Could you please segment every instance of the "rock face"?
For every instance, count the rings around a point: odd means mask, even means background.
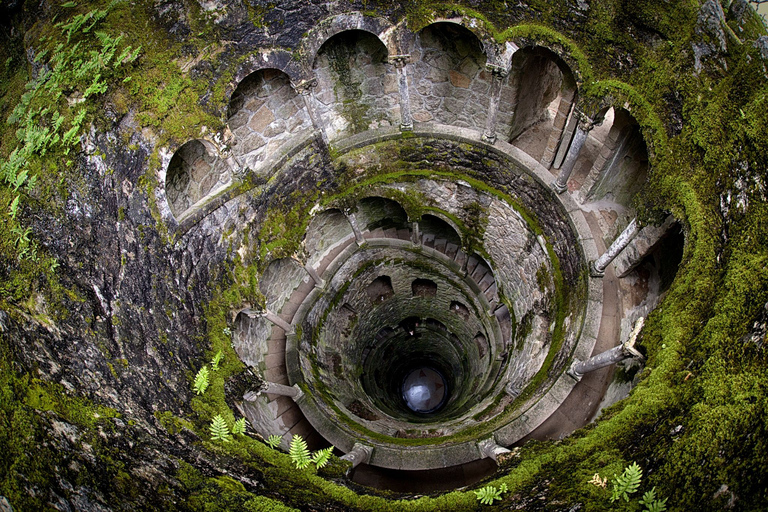
[[[477,446],[562,437],[583,425],[597,405],[577,401],[587,385],[599,396],[609,381],[573,383],[564,372],[572,358],[587,359],[600,343],[619,343],[607,335],[638,302],[651,311],[660,297],[588,277],[587,263],[597,258],[601,239],[634,216],[670,210],[684,217],[703,210],[686,195],[667,199],[660,169],[674,180],[688,142],[677,147],[673,137],[685,137],[693,92],[666,83],[658,92],[601,53],[611,22],[631,40],[611,40],[615,54],[656,60],[669,12],[652,10],[609,18],[588,2],[546,7],[469,2],[467,7],[434,10],[427,2],[204,2],[171,1],[146,6],[118,5],[97,26],[144,50],[130,77],[87,99],[89,127],[73,150],[39,155],[40,188],[25,192],[18,215],[43,253],[55,259],[54,272],[16,258],[17,242],[3,245],[3,279],[29,284],[24,296],[2,297],[0,316],[0,459],[0,510],[241,510],[280,510],[284,504],[305,510],[403,509],[409,505],[378,497],[360,498],[344,461],[302,472],[258,439],[281,433],[283,450],[300,434],[315,450],[338,438],[337,448],[365,453],[366,465],[408,470],[453,467],[424,480],[445,482],[422,492],[466,486],[491,472],[475,462],[487,452]],[[659,389],[670,409],[647,398],[649,413],[632,401],[632,414],[605,419],[616,429],[587,448],[556,445],[531,451],[537,484],[503,470],[519,504],[557,496],[576,507],[593,505],[580,476],[624,462],[590,459],[593,450],[647,462],[681,508],[694,502],[674,485],[693,467],[668,467],[663,459],[669,436],[638,448],[657,421],[679,422],[703,391]],[[22,62],[38,80],[50,69],[41,50],[58,20],[71,20],[89,9],[44,3],[38,9],[7,1],[1,11],[11,13],[3,91],[9,114],[22,92]],[[407,359],[436,360],[450,392],[445,423],[433,428],[398,418],[399,397],[376,379],[376,367],[405,373]],[[719,2],[707,0],[696,13],[680,12],[693,36],[694,68],[700,78],[729,69],[728,21]],[[656,249],[666,227],[647,229],[617,261],[617,275],[672,283],[679,262]],[[548,187],[557,174],[555,154],[567,152],[578,112],[600,119],[609,108],[619,112],[615,129],[589,135],[570,185],[577,193],[556,195]],[[742,344],[762,357],[766,312],[745,306],[740,311],[752,328]],[[426,509],[471,510],[477,506],[474,493],[424,501]],[[219,415],[231,430],[242,415],[250,420],[246,435],[212,441],[210,424]],[[760,136],[761,101],[757,95],[741,106],[750,142]],[[751,506],[744,465],[716,473]],[[768,59],[765,34],[742,47],[745,70]],[[269,393],[243,400],[264,381],[300,387],[297,398]],[[685,239],[711,241],[708,221],[680,219]],[[698,386],[700,360],[676,359],[658,372],[690,372]],[[646,349],[653,365],[666,331],[652,320]],[[468,428],[460,449],[447,453],[436,439]],[[738,18],[739,38],[750,36],[744,6],[735,1],[728,16]],[[691,343],[706,319],[696,318],[673,333]],[[697,497],[714,495],[714,477],[698,475]],[[67,90],[67,130],[83,95]],[[764,168],[759,141],[750,147],[751,168]],[[428,273],[426,256],[443,261],[450,271]],[[3,134],[3,156],[16,143],[9,127]],[[653,44],[631,41],[633,31],[653,34]],[[9,210],[15,189],[3,182],[2,199]],[[690,65],[689,46],[676,62],[680,69]],[[405,349],[405,333],[426,339]],[[197,381],[203,367],[209,372],[204,391]],[[675,446],[698,446],[699,438],[687,438]],[[552,460],[579,460],[556,469]],[[762,193],[764,181],[754,180],[754,193]]]

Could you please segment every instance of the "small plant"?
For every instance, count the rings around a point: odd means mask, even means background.
[[[283,436],[279,435],[271,434],[267,440],[266,439],[267,446],[268,444],[271,448],[276,449],[280,444],[282,440]]]
[[[605,488],[607,484],[607,477],[600,477],[599,473],[595,473],[591,480],[587,481],[589,483],[602,488]]]
[[[289,454],[293,463],[297,469],[305,469],[312,462],[309,450],[306,443],[300,435],[294,435],[291,440]]]
[[[489,485],[474,491],[478,500],[481,504],[490,505],[494,503],[494,501],[502,499],[502,494],[506,493],[508,489],[506,484],[502,483],[498,489],[494,486]]]
[[[219,370],[219,365],[223,357],[223,353],[219,350],[216,355],[212,358],[211,362],[212,370],[214,372]]]
[[[213,440],[220,440],[226,442],[230,442],[232,439],[226,422],[221,415],[216,415],[213,419],[209,428],[212,437],[210,438]]]
[[[245,418],[240,418],[240,419],[236,421],[233,425],[231,430],[232,434],[245,434],[246,425],[246,421]]]
[[[209,385],[209,371],[207,367],[203,366],[198,372],[194,380],[193,389],[198,395],[203,394]]]
[[[333,450],[333,446],[316,451],[312,454],[311,459],[315,464],[318,470],[323,467],[329,462]]]
[[[629,465],[619,477],[614,474],[612,495],[610,501],[614,502],[622,498],[629,503],[629,495],[634,493],[638,490],[642,476],[642,469],[634,461],[630,466]]]
[[[229,327],[225,327],[222,331],[224,335],[228,337],[231,336],[232,333],[230,328]]]
[[[645,492],[642,498],[639,503],[645,507],[645,512],[662,512],[666,511],[666,506],[667,498],[662,499],[658,499],[656,496],[655,487],[649,491]]]

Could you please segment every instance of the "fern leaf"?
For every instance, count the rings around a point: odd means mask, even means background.
[[[313,453],[311,459],[315,464],[318,470],[323,467],[329,462],[334,447],[333,446],[316,451]]]
[[[497,489],[493,486],[488,485],[478,490],[474,491],[476,495],[478,501],[482,504],[488,505],[492,505],[496,500],[501,500],[502,489]]]
[[[239,420],[235,421],[231,430],[232,434],[245,434],[246,424],[246,422],[245,418],[240,418]]]
[[[306,443],[300,435],[294,435],[292,438],[289,453],[292,461],[297,469],[305,469],[311,462],[310,453]]]
[[[207,388],[209,384],[209,371],[207,367],[203,366],[198,372],[195,378],[193,386],[194,391],[199,395],[204,393]]]
[[[10,205],[10,214],[11,218],[15,218],[17,213],[18,206],[20,197],[21,196],[17,195]]]
[[[279,435],[271,434],[267,440],[266,442],[271,448],[275,449],[278,447],[282,440],[283,435]]]
[[[661,500],[657,499],[656,494],[655,487],[649,491],[645,492],[643,496],[638,502],[645,507],[644,512],[662,512],[666,511],[666,498]]]
[[[216,415],[213,419],[209,429],[211,433],[211,440],[220,440],[226,442],[231,442],[231,436],[226,422],[221,415]]]
[[[212,358],[211,362],[212,370],[214,372],[219,370],[219,365],[222,359],[223,355],[221,351],[219,350],[216,355]]]
[[[642,475],[642,470],[635,461],[629,466],[627,466],[622,474],[617,477],[614,473],[613,487],[611,499],[611,502],[614,502],[621,498],[622,498],[629,503],[629,495],[635,493],[639,488]]]

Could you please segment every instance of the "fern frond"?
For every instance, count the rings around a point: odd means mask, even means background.
[[[634,493],[638,490],[642,476],[642,470],[636,462],[634,462],[629,466],[627,466],[621,476],[614,475],[612,495],[611,498],[611,502],[617,501],[620,497],[629,503],[629,495]]]
[[[292,438],[289,453],[291,459],[297,469],[305,469],[311,462],[310,453],[306,443],[300,435],[294,435]]]
[[[209,429],[211,433],[211,440],[219,440],[227,442],[231,442],[231,436],[226,422],[221,415],[216,415],[213,419]]]
[[[644,512],[662,512],[666,511],[666,504],[667,500],[666,498],[659,500],[656,496],[655,486],[649,492],[648,490],[638,502],[645,507]]]
[[[240,418],[239,420],[235,421],[231,430],[232,434],[245,434],[246,424],[246,422],[245,418]]]
[[[276,449],[280,444],[282,440],[283,436],[279,435],[271,434],[266,441],[266,442],[271,448]]]
[[[219,365],[223,357],[223,353],[219,350],[216,355],[212,358],[211,362],[212,370],[214,372],[219,370]]]
[[[325,466],[329,461],[334,447],[332,446],[314,452],[311,457],[312,462],[314,462],[318,470],[319,469]]]
[[[478,501],[482,504],[488,505],[492,505],[496,500],[502,500],[501,494],[506,491],[506,485],[502,484],[502,489],[497,489],[493,486],[486,486],[478,490],[473,491],[476,495]]]
[[[195,378],[193,386],[193,390],[199,395],[204,393],[207,388],[209,384],[209,371],[207,366],[203,366],[198,372]]]

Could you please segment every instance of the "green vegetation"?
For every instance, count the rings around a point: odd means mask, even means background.
[[[489,485],[474,491],[478,501],[482,504],[487,505],[492,505],[496,501],[502,500],[502,495],[508,491],[506,484],[502,483],[498,489],[495,487]]]
[[[634,462],[627,467],[621,475],[617,476],[614,473],[614,477],[612,481],[613,487],[610,501],[614,502],[622,498],[627,502],[629,502],[629,495],[638,491],[642,476],[642,469]]]
[[[282,440],[283,436],[279,435],[271,434],[266,441],[267,445],[274,449],[276,449],[280,444]]]
[[[195,377],[193,385],[193,389],[197,395],[203,394],[209,385],[209,377],[210,373],[207,366],[203,366],[198,372]]]
[[[224,418],[220,415],[216,415],[212,420],[209,428],[211,435],[211,440],[220,440],[226,442],[231,442],[232,440],[230,433],[229,428]]]
[[[289,454],[292,461],[297,469],[304,469],[308,467],[312,461],[312,457],[305,441],[300,435],[294,435],[291,440]]]

